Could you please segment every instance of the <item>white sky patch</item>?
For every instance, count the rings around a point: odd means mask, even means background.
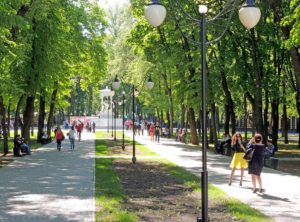
[[[121,6],[122,4],[129,3],[129,0],[98,0],[99,3],[101,7],[104,7],[102,8],[107,9],[109,7],[113,7],[117,5]]]

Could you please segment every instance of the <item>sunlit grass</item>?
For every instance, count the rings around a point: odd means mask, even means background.
[[[137,216],[132,212],[128,212],[123,205],[123,201],[127,198],[124,193],[121,186],[119,179],[116,172],[113,168],[112,163],[112,159],[96,159],[95,174],[96,181],[95,182],[96,213],[96,222],[115,222],[119,221],[130,222],[137,222]],[[96,155],[106,155],[107,151],[107,146],[105,141],[101,140],[96,140],[95,144],[96,148]]]

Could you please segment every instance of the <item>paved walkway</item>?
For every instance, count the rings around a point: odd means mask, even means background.
[[[262,194],[252,194],[252,188],[251,178],[246,171],[245,175],[245,179],[242,187],[239,187],[239,179],[238,175],[240,172],[236,170],[236,176],[231,186],[228,185],[229,176],[231,171],[229,167],[231,159],[230,157],[215,154],[211,152],[208,152],[208,176],[209,182],[222,189],[229,195],[238,199],[261,211],[275,220],[279,222],[296,222],[300,221],[300,177],[294,176],[268,168],[263,169],[262,177],[263,187],[267,190]],[[186,145],[175,141],[171,139],[162,138],[160,144],[155,144],[151,142],[149,137],[136,136],[136,140],[169,160],[195,174],[200,177],[202,163],[201,152],[198,147]],[[126,136],[132,136],[130,132]],[[137,161],[140,159],[137,155]]]
[[[0,170],[0,222],[62,222],[66,221],[79,222],[89,222],[94,221],[95,206],[94,201],[94,139],[92,134],[86,134],[82,137],[87,139],[76,143],[74,152],[69,150],[69,144],[68,140],[64,140],[62,151],[56,151],[56,143],[49,144],[39,149],[30,156],[20,157],[12,163]]]

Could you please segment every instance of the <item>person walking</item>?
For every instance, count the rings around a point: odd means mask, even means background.
[[[150,137],[151,142],[155,142],[154,141],[155,127],[153,123],[150,125],[149,131]]]
[[[77,126],[76,124],[76,128],[78,136],[78,141],[81,141],[81,136],[83,128],[83,124],[79,119]]]
[[[71,126],[71,128],[68,133],[70,144],[70,149],[73,150],[75,149],[75,133],[76,133],[73,126]]]
[[[233,136],[231,141],[232,141],[231,145],[233,150],[235,151],[230,166],[232,168],[228,185],[231,186],[234,175],[236,169],[240,169],[241,172],[240,181],[239,185],[242,186],[243,179],[244,173],[244,169],[248,167],[248,162],[245,160],[243,158],[246,148],[245,149],[245,144],[243,143],[241,134],[238,132],[236,132]]]
[[[61,143],[64,139],[64,135],[60,127],[57,127],[56,134],[57,149],[59,151],[60,151],[62,146],[61,147]]]
[[[260,134],[255,134],[255,136],[250,140],[251,144],[249,145],[249,149],[254,149],[254,152],[252,158],[249,162],[248,172],[251,176],[253,187],[253,193],[255,193],[257,192],[256,185],[257,182],[259,187],[258,192],[262,193],[263,191],[262,186],[261,173],[263,168],[264,162],[264,146],[262,143],[262,135]]]
[[[161,128],[158,121],[157,123],[156,121],[155,130],[155,142],[159,142],[158,143],[160,142],[160,128]]]

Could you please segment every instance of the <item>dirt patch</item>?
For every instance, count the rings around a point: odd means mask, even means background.
[[[118,174],[125,193],[129,197],[125,202],[127,209],[136,213],[138,217],[138,221],[143,222],[173,221],[176,222],[195,222],[197,217],[201,212],[201,194],[194,192],[186,187],[182,182],[175,179],[169,175],[167,167],[163,164],[157,161],[141,161],[134,164],[127,160],[114,160],[113,164]],[[210,221],[219,222],[227,222],[239,221],[230,215],[225,205],[216,204],[210,201],[209,204],[209,215]]]
[[[132,144],[131,144],[127,141],[124,142],[125,149],[123,151],[122,146],[122,140],[115,141],[113,140],[106,140],[106,142],[108,146],[109,151],[109,155],[116,156],[123,156],[125,155],[132,156]],[[139,150],[137,146],[136,147],[136,155],[138,156],[143,155],[143,152]]]

